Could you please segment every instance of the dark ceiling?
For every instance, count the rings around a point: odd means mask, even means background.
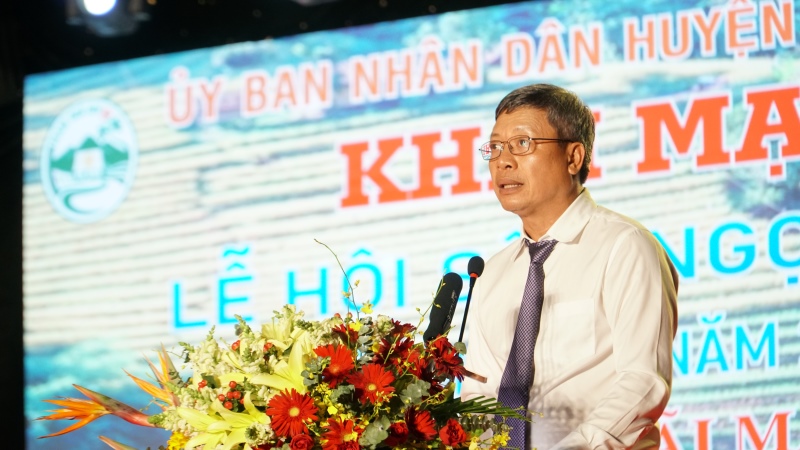
[[[132,34],[115,37],[101,37],[85,26],[68,24],[68,6],[82,0],[0,0],[0,107],[10,102],[19,103],[22,93],[22,83],[25,75],[106,62],[240,42],[274,38],[308,32],[361,25],[505,3],[515,3],[521,0],[492,1],[488,0],[190,0],[116,0],[121,4],[140,2],[150,19],[138,22],[138,29]]]
[[[2,2],[16,19],[19,35],[18,55],[21,60],[23,73],[35,73],[116,60],[266,38],[394,20],[515,1],[462,0],[436,1],[402,0],[140,0],[151,18],[140,23],[138,30],[129,36],[106,38],[92,34],[86,27],[67,25],[65,2],[75,0],[23,0]]]

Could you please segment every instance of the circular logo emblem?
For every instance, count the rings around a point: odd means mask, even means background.
[[[74,103],[60,113],[48,131],[42,150],[40,164],[41,178],[45,193],[55,210],[66,219],[78,223],[89,223],[98,221],[110,215],[124,200],[132,185],[138,160],[138,147],[134,128],[128,116],[115,104],[107,100],[98,99]]]

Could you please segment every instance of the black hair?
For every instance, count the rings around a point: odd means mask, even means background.
[[[560,87],[551,84],[539,83],[518,88],[506,95],[497,106],[495,114],[496,119],[502,114],[512,112],[519,108],[531,108],[540,110],[546,113],[551,126],[556,130],[559,139],[564,139],[583,144],[585,151],[584,161],[579,173],[580,183],[584,184],[588,176],[595,134],[595,125],[594,116],[592,112],[575,93]]]

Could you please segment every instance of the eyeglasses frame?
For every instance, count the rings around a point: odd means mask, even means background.
[[[500,157],[501,153],[508,148],[510,153],[513,155],[520,156],[526,155],[535,152],[541,141],[542,143],[551,142],[556,142],[571,143],[576,141],[567,139],[553,138],[541,138],[524,135],[516,135],[504,141],[500,140],[490,140],[481,145],[478,150],[483,160],[488,161],[493,161]],[[516,153],[510,149],[514,148],[510,145],[510,141],[521,137],[524,137],[534,142],[533,149],[529,146],[527,151],[520,153]],[[487,153],[489,157],[487,160],[483,148],[492,143],[498,143],[502,144],[502,148],[496,157],[491,158],[491,150]]]

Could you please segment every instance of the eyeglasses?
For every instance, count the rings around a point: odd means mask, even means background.
[[[487,161],[493,160],[499,157],[502,151],[508,148],[509,152],[514,155],[524,155],[535,151],[538,145],[545,142],[564,142],[568,143],[573,141],[565,139],[551,138],[537,138],[522,135],[512,137],[506,141],[494,140],[487,142],[480,146],[479,151],[483,159]]]

